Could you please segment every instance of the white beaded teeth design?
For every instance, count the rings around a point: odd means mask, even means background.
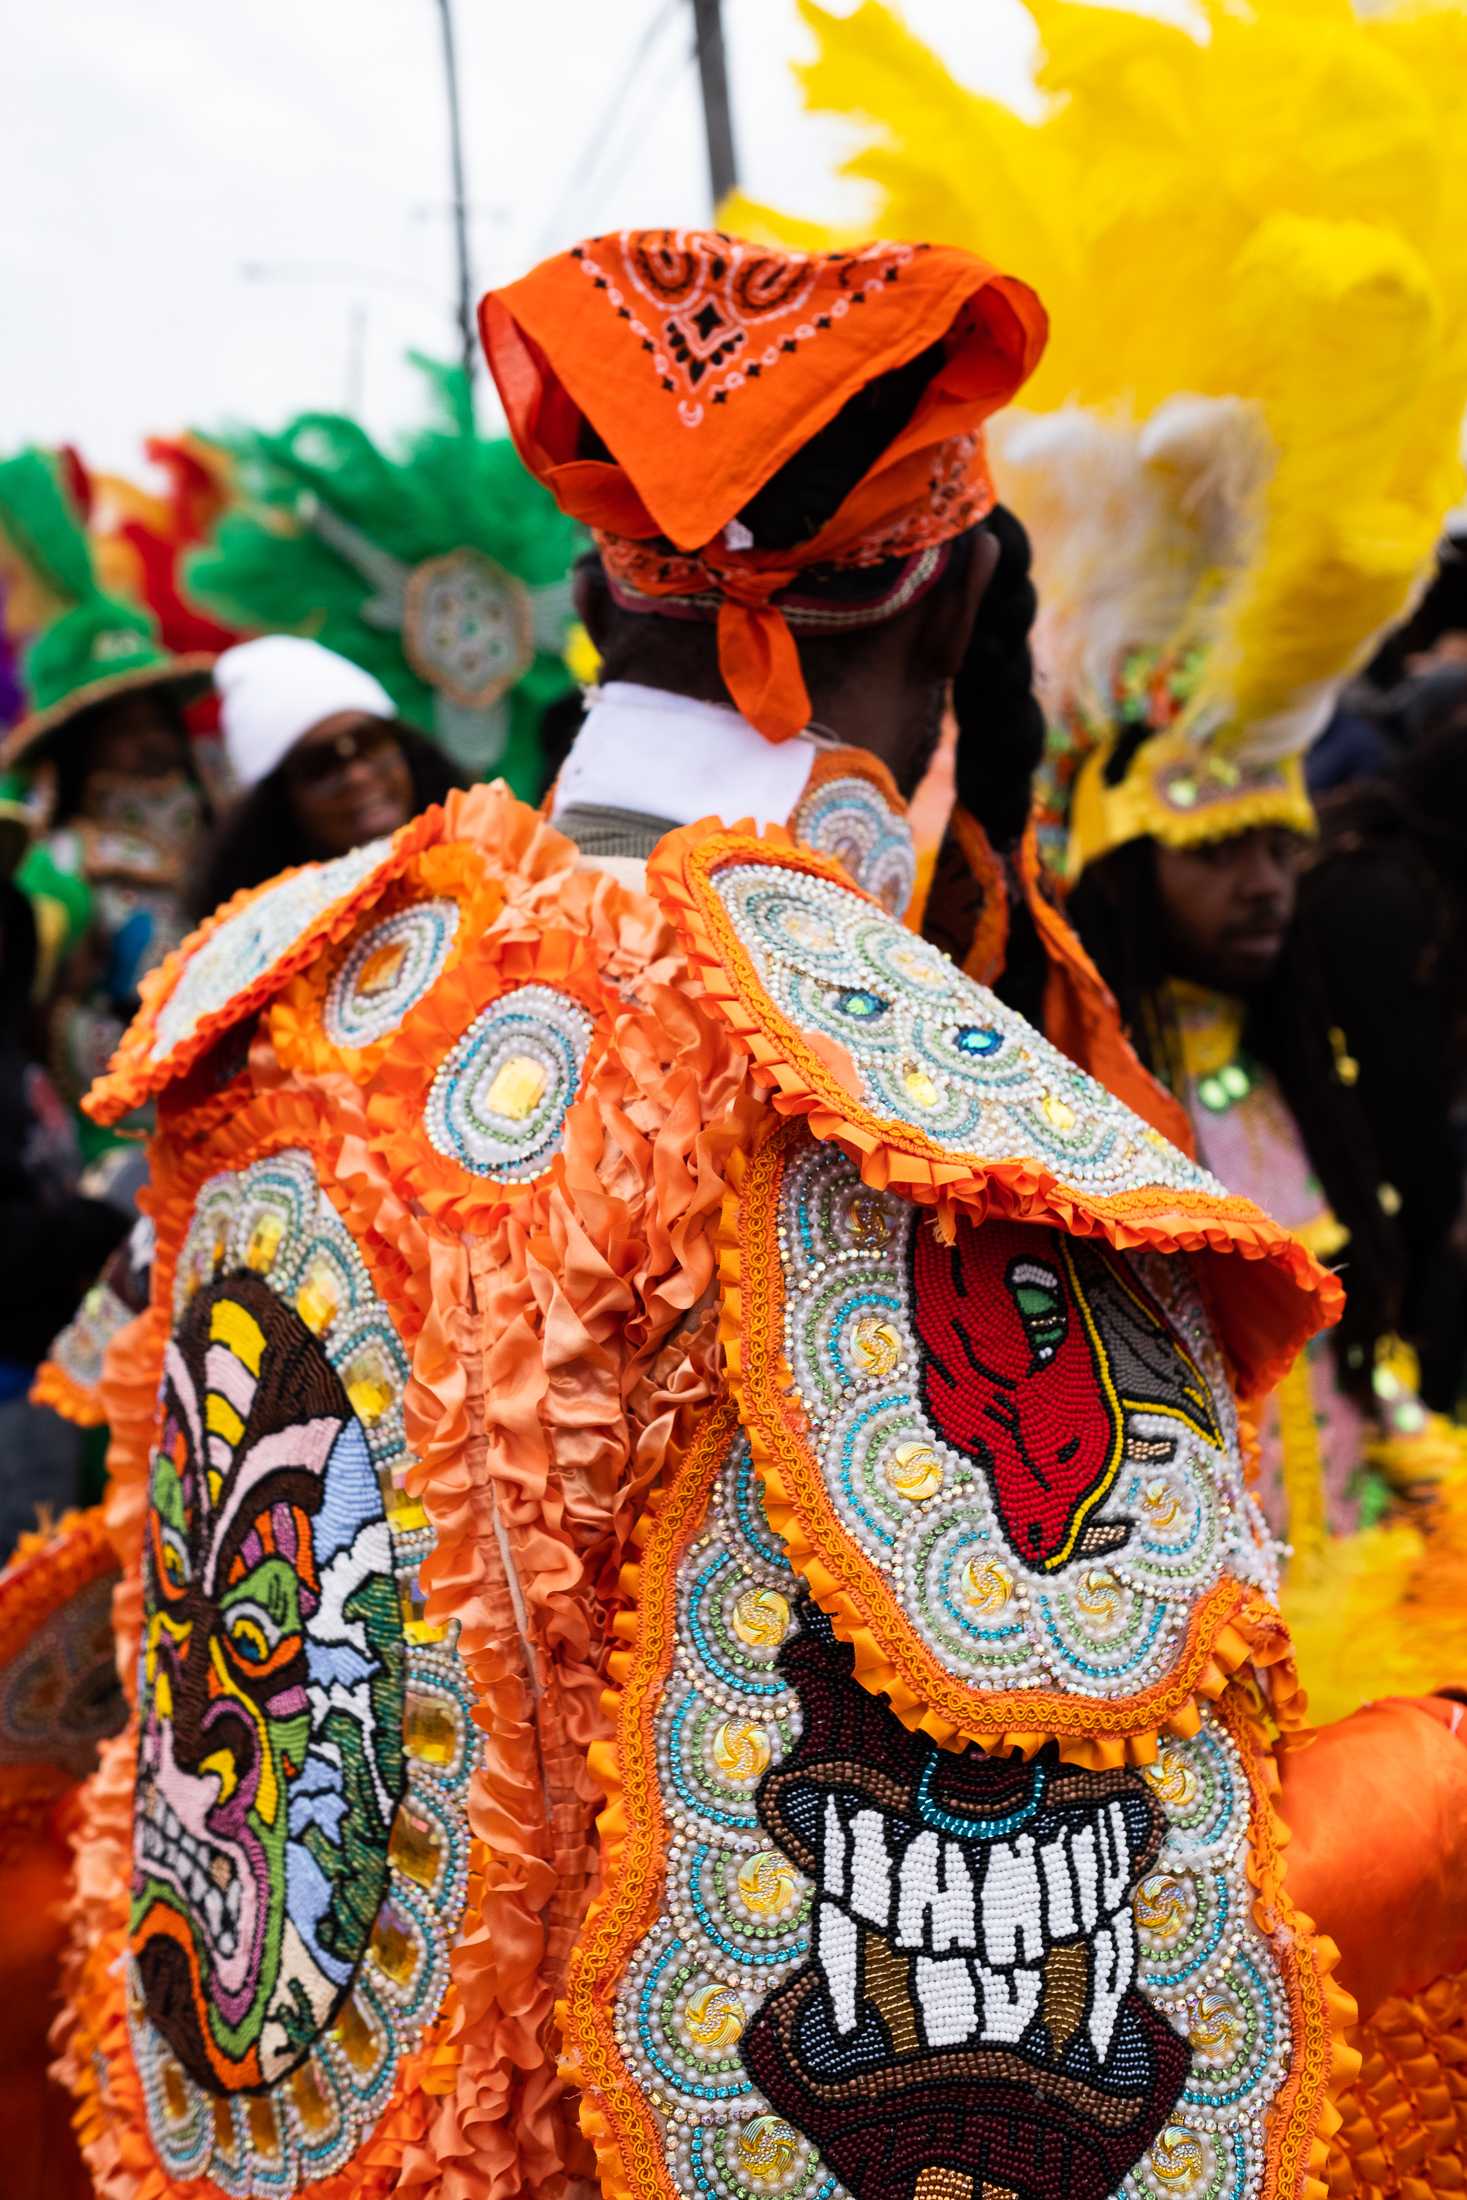
[[[754,1809],[758,1780],[791,1749],[801,1726],[801,1704],[775,1665],[780,1645],[797,1626],[798,1582],[768,1527],[744,1439],[735,1440],[701,1527],[678,1566],[675,1658],[655,1714],[659,1790],[671,1833],[658,1917],[631,1955],[614,1996],[620,2056],[657,2119],[673,2188],[687,2200],[767,2200],[771,2193],[834,2200],[843,2192],[808,2139],[773,2109],[744,2070],[739,2045],[768,1997],[814,1956],[836,2025],[861,2008],[862,1976],[848,1961],[860,1930],[873,1923],[901,1939],[904,1910],[920,1917],[931,1907],[931,1863],[921,1843],[891,1847],[879,1811],[863,1831],[844,1804],[828,1831],[819,1890],[772,1841]],[[1264,2122],[1289,2065],[1288,2003],[1270,1945],[1252,1922],[1247,1860],[1250,1791],[1233,1742],[1209,1709],[1197,1735],[1167,1743],[1144,1776],[1167,1824],[1160,1851],[1129,1897],[1105,1902],[1106,1840],[1118,1821],[1059,1835],[1053,1856],[1023,1835],[991,1844],[973,1900],[972,1974],[958,2031],[949,1961],[913,1964],[914,2017],[931,2044],[1015,2045],[1043,2021],[1031,1983],[1054,1945],[1083,1934],[1091,1963],[1126,1975],[1191,2045],[1191,2067],[1168,2124],[1119,2189],[1134,2200],[1256,2200],[1264,2177]],[[1093,1997],[1085,2020],[1103,2062],[1120,1993]]]
[[[1226,1573],[1275,1591],[1276,1553],[1243,1478],[1231,1395],[1214,1337],[1185,1263],[1150,1258],[1132,1263],[1206,1379],[1225,1439],[1216,1451],[1187,1423],[1157,1411],[1127,1413],[1126,1456],[1096,1522],[1127,1520],[1130,1537],[1101,1561],[1076,1560],[1056,1574],[1026,1569],[1004,1534],[984,1473],[976,1462],[943,1442],[922,1408],[908,1246],[920,1212],[901,1199],[873,1192],[839,1151],[811,1142],[792,1155],[780,1190],[778,1231],[785,1295],[785,1355],[828,1497],[843,1531],[888,1577],[901,1610],[924,1643],[956,1679],[991,1690],[1050,1685],[1076,1695],[1115,1700],[1139,1693],[1171,1670],[1196,1601]]]
[[[901,917],[909,907],[915,889],[917,870],[915,846],[907,818],[891,809],[871,782],[858,775],[830,780],[806,795],[798,806],[792,827],[795,837],[819,853],[838,859],[856,883],[893,916]]]
[[[323,1028],[334,1046],[359,1048],[374,1044],[389,1035],[433,986],[447,962],[461,918],[458,902],[442,898],[414,904],[368,926],[352,944],[330,984],[323,1013]]]
[[[129,2031],[154,2145],[169,2178],[206,2178],[231,2200],[284,2200],[348,2163],[376,2125],[391,2096],[401,2060],[439,2013],[467,1890],[469,1846],[466,1796],[478,1756],[470,1696],[452,1635],[423,1617],[417,1571],[435,1543],[428,1517],[403,1484],[409,1466],[401,1404],[410,1369],[406,1352],[348,1233],[303,1151],[289,1150],[203,1185],[175,1272],[174,1321],[197,1289],[242,1268],[261,1280],[315,1332],[354,1409],[382,1490],[403,1616],[406,1787],[389,1834],[387,1889],[343,2009],[296,2070],[258,2095],[211,2096],[193,2081],[149,2022],[131,1961],[128,1982]]]
[[[187,1040],[205,1018],[225,1009],[236,996],[255,984],[331,906],[359,887],[390,852],[391,840],[382,837],[325,864],[314,865],[263,890],[194,951],[158,1014],[149,1059],[156,1064]]]
[[[593,1030],[591,1018],[576,1001],[549,986],[533,983],[502,995],[476,1018],[440,1065],[431,1086],[425,1114],[425,1132],[436,1150],[477,1176],[525,1182],[546,1170],[559,1148],[565,1116],[577,1094]]]
[[[718,871],[714,885],[761,982],[778,1008],[800,1029],[836,1040],[850,1054],[861,1082],[861,1097],[876,1117],[911,1126],[950,1152],[983,1161],[1018,1158],[1039,1162],[1080,1193],[1105,1197],[1153,1186],[1222,1192],[1222,1187],[1059,1052],[985,988],[964,976],[945,955],[837,883],[770,863],[747,863]]]

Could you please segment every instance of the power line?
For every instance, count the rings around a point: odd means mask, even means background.
[[[591,180],[622,117],[625,102],[647,60],[667,25],[680,13],[684,0],[661,0],[643,30],[587,144],[578,163],[566,183],[542,229],[537,250],[547,252],[559,244],[566,233],[568,215]]]

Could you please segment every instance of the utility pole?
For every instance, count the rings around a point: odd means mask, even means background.
[[[468,216],[458,78],[451,0],[437,0],[441,26],[450,136],[453,214],[458,268],[458,314],[462,362],[466,381],[468,425],[472,433],[477,352],[473,283],[469,255]]]
[[[736,187],[737,175],[720,0],[692,0],[697,56],[703,104],[711,193],[715,218],[724,198]]]

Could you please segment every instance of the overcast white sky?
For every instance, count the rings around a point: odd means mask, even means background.
[[[6,95],[0,129],[0,452],[27,440],[74,440],[94,463],[136,471],[144,432],[235,419],[275,426],[298,409],[359,401],[374,430],[411,422],[421,403],[405,351],[452,352],[450,231],[438,18],[434,0],[0,0]],[[477,283],[486,288],[582,233],[632,223],[706,221],[710,211],[687,0],[456,0]],[[829,178],[845,140],[839,126],[803,115],[788,64],[808,46],[793,0],[725,0],[742,182],[757,195],[817,215],[850,205]],[[1024,81],[1029,23],[1016,0],[901,0],[905,17],[967,80],[1008,90]],[[649,55],[621,105],[613,97],[639,40],[661,18]]]

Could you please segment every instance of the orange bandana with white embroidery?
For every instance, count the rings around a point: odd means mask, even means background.
[[[1048,325],[1028,286],[956,248],[885,243],[829,254],[788,253],[706,232],[659,230],[613,234],[573,247],[483,300],[480,328],[519,454],[565,510],[594,528],[612,585],[639,596],[674,599],[686,615],[717,614],[720,669],[738,709],[769,739],[786,739],[807,725],[810,709],[784,596],[809,569],[869,565],[918,556],[970,529],[993,505],[981,424],[1011,399],[1039,362]],[[761,551],[739,515],[751,498],[864,388],[940,342],[943,354],[909,418],[809,541]]]

